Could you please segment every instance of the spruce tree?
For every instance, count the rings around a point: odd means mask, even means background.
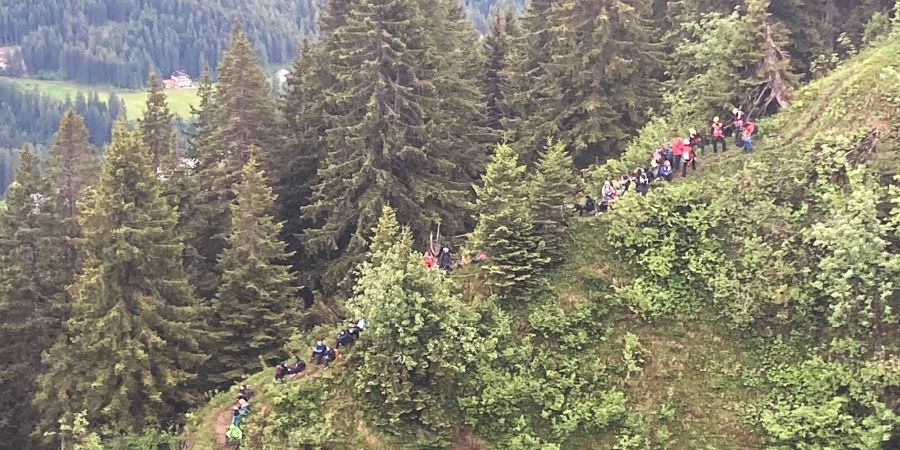
[[[484,174],[482,186],[475,188],[477,197],[476,208],[478,222],[470,245],[474,251],[487,251],[489,260],[480,266],[486,284],[492,293],[507,302],[524,301],[527,293],[531,292],[538,285],[541,268],[546,265],[547,259],[542,256],[543,241],[535,233],[534,222],[528,196],[520,194],[526,183],[525,168],[518,164],[516,152],[507,144],[499,144]]]
[[[383,205],[392,204],[402,221],[411,223],[418,235],[427,235],[426,230],[440,222],[448,232],[461,231],[468,210],[469,182],[475,171],[470,165],[479,159],[476,146],[459,137],[460,124],[469,123],[457,111],[470,108],[466,93],[458,80],[438,79],[434,69],[447,65],[437,57],[436,38],[428,35],[429,28],[417,2],[406,0],[351,0],[345,24],[324,38],[323,46],[329,51],[329,68],[338,83],[328,88],[321,98],[329,114],[324,133],[324,158],[319,168],[310,204],[301,209],[305,218],[314,224],[303,233],[305,251],[326,267],[322,277],[326,289],[340,285],[365,252],[370,232]],[[455,94],[459,94],[459,100],[444,102]],[[456,137],[449,139],[450,130],[456,130]],[[449,24],[448,19],[435,19]]]
[[[231,229],[226,238],[227,247],[222,254],[218,263],[222,278],[214,302],[216,328],[220,335],[218,342],[219,350],[210,363],[219,374],[210,380],[223,386],[257,370],[261,359],[273,365],[284,357],[282,349],[292,323],[296,305],[293,299],[293,280],[288,267],[279,264],[290,256],[284,250],[285,245],[278,238],[281,225],[271,217],[275,197],[255,159],[251,157],[244,166],[240,183],[235,189],[237,197],[231,209]]]
[[[181,269],[181,244],[175,232],[176,214],[162,196],[160,182],[152,170],[149,153],[138,132],[128,132],[120,122],[113,131],[113,142],[107,147],[100,180],[82,210],[84,266],[70,290],[73,302],[71,317],[66,324],[64,335],[44,358],[47,370],[38,377],[40,389],[36,401],[42,412],[42,431],[55,430],[59,420],[71,421],[75,412],[86,410],[91,425],[110,434],[139,432],[150,426],[159,426],[170,421],[192,393],[181,389],[204,358],[198,353],[197,336],[204,331],[195,325],[199,311]]]
[[[510,26],[515,26],[515,18],[509,10],[505,15],[496,15],[491,22],[489,34],[483,38],[482,47],[484,69],[483,78],[483,89],[485,94],[487,106],[487,126],[497,130],[503,129],[503,121],[507,118],[506,105],[506,95],[511,86],[506,78],[509,73],[507,69],[510,59],[510,44],[507,31]]]
[[[41,362],[41,354],[50,348],[58,336],[67,311],[65,289],[68,275],[62,255],[64,240],[55,220],[54,203],[50,200],[51,186],[40,170],[40,161],[29,147],[22,152],[15,180],[8,188],[5,208],[0,214],[0,318],[0,383],[8,394],[0,397],[0,408],[11,413],[0,416],[0,431],[8,448],[30,448],[28,439],[40,416],[31,401],[37,387],[34,379],[46,368]]]
[[[550,265],[559,264],[562,260],[568,226],[572,215],[571,204],[580,190],[580,183],[573,169],[573,160],[561,143],[548,141],[547,147],[541,155],[529,180],[529,197],[536,231],[545,243],[542,254]]]
[[[86,189],[95,182],[99,174],[99,157],[89,143],[88,132],[83,119],[70,108],[64,113],[50,150],[48,172],[53,192],[53,201],[57,204],[54,211],[59,215],[57,224],[66,238],[64,246],[64,257],[70,274],[74,274],[79,269],[79,259],[77,241],[81,235],[77,217],[80,206],[80,201]]]
[[[270,94],[271,89],[264,71],[243,29],[237,23],[233,28],[228,44],[217,69],[218,79],[214,95],[214,104],[213,125],[210,137],[211,143],[233,172],[235,178],[239,172],[241,163],[246,159],[248,150],[252,145],[261,150],[259,158],[266,170],[277,168],[280,162],[270,157],[280,145],[279,118],[275,101]]]
[[[534,130],[529,129],[529,120],[536,115],[553,94],[550,90],[554,84],[545,85],[546,71],[551,61],[550,45],[553,38],[550,14],[556,0],[532,0],[520,20],[522,31],[521,38],[510,37],[512,44],[507,71],[512,86],[511,93],[506,99],[508,117],[504,127],[512,132],[510,136],[525,163],[532,162],[536,157],[536,149],[532,148],[535,142],[542,142],[546,137],[534,136]]]
[[[547,137],[555,137],[581,154],[583,161],[592,162],[597,158],[614,156],[623,141],[646,120],[644,113],[659,100],[659,87],[654,73],[660,65],[660,48],[653,40],[650,0],[572,0],[561,3],[549,11],[553,37],[548,45],[552,58],[543,75],[535,81],[543,91],[539,111],[526,122],[529,136],[524,143],[534,155]]]
[[[142,137],[150,152],[152,165],[161,174],[169,174],[176,167],[174,146],[175,140],[174,117],[169,108],[163,86],[156,72],[152,71],[149,76],[147,92],[146,109],[140,123]]]
[[[320,47],[315,47],[305,39],[285,86],[285,92],[279,105],[285,124],[286,139],[280,157],[281,169],[272,174],[273,184],[279,193],[276,203],[277,218],[284,222],[282,238],[294,255],[291,259],[294,267],[304,267],[302,283],[312,289],[316,288],[316,269],[310,264],[299,237],[303,229],[313,225],[298,213],[302,207],[309,204],[317,171],[323,156],[323,142],[326,114],[321,97],[323,90],[334,83],[329,71],[324,53]],[[336,7],[340,2],[329,2],[329,6]]]
[[[264,72],[243,30],[236,24],[218,68],[219,78],[215,88],[207,84],[202,85],[200,113],[188,157],[196,161],[196,165],[190,172],[195,191],[192,210],[183,212],[181,221],[189,256],[189,269],[197,294],[206,301],[215,295],[220,275],[215,264],[225,246],[224,239],[230,219],[230,205],[234,198],[233,188],[239,179],[242,166],[251,148],[259,149],[259,159],[264,168],[277,167],[280,143],[279,118]]]
[[[366,415],[367,422],[384,432],[407,439],[415,448],[445,448],[459,419],[457,403],[461,378],[478,346],[477,316],[467,309],[449,281],[438,272],[427,270],[412,247],[412,239],[408,229],[399,232],[392,217],[384,217],[373,239],[378,244],[369,256],[372,261],[363,264],[354,297],[348,302],[348,309],[356,316],[365,318],[371,323],[359,342],[359,362],[353,370],[358,403]]]

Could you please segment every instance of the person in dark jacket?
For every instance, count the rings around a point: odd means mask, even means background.
[[[346,347],[352,344],[353,340],[351,334],[344,330],[339,332],[339,333],[336,339],[336,347],[342,347],[340,346]]]
[[[448,272],[452,271],[452,256],[448,248],[444,246],[437,256],[438,260],[438,266],[442,269]]]
[[[325,353],[324,360],[324,367],[327,369],[330,363],[336,360],[340,353],[336,348],[328,348]]]
[[[637,168],[634,174],[636,189],[638,193],[642,196],[646,196],[649,190],[650,180],[648,175],[643,168]]]

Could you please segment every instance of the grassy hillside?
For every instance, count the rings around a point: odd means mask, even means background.
[[[128,120],[136,120],[142,115],[145,109],[146,93],[140,90],[127,90],[84,85],[71,82],[13,78],[5,78],[17,83],[24,88],[41,92],[56,100],[63,101],[67,98],[74,100],[75,96],[80,92],[86,94],[95,90],[104,102],[108,97],[109,92],[115,92],[125,104]],[[188,90],[175,90],[167,91],[169,106],[173,113],[182,117],[189,117],[191,112],[191,105],[199,103],[195,89]]]
[[[452,449],[616,449],[896,448],[900,443],[900,364],[896,318],[900,303],[890,281],[900,275],[897,191],[890,185],[897,168],[900,95],[900,41],[894,40],[864,52],[796,93],[792,107],[764,122],[752,156],[734,151],[700,159],[698,174],[652,191],[648,197],[625,196],[609,214],[575,223],[565,264],[551,273],[546,291],[509,315],[509,333],[495,355],[477,355],[467,376],[476,394],[460,398],[462,416]],[[300,444],[340,449],[408,448],[401,439],[380,435],[353,404],[353,355],[363,347],[351,351],[334,370],[274,386],[267,372],[250,378],[260,392],[247,426],[249,448],[301,448]],[[647,128],[622,158],[597,170],[597,181],[643,165],[655,145],[682,130],[699,125],[669,117],[671,129]],[[219,448],[217,423],[233,401],[233,392],[218,396],[194,414],[186,436],[194,449]],[[479,287],[465,270],[453,274],[468,298],[477,299]],[[303,356],[314,338],[330,332],[298,337],[293,348]],[[486,330],[501,328],[490,314],[482,314]]]

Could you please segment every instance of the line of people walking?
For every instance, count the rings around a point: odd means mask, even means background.
[[[731,121],[725,125],[717,115],[710,123],[707,136],[694,129],[689,130],[687,137],[677,137],[670,142],[654,149],[649,162],[649,171],[643,168],[636,168],[632,174],[623,176],[615,183],[607,179],[601,188],[599,206],[590,195],[586,195],[583,204],[576,206],[576,210],[580,215],[601,214],[607,211],[615,201],[632,189],[643,196],[647,194],[652,184],[661,180],[671,182],[676,173],[680,172],[681,177],[687,177],[689,170],[696,172],[698,156],[706,156],[706,145],[711,144],[713,153],[718,154],[720,146],[723,153],[727,151],[728,136],[732,135],[736,147],[750,154],[753,150],[753,137],[757,130],[756,123],[749,119],[741,109],[733,108]]]
[[[232,415],[231,422],[225,434],[227,444],[234,449],[240,448],[240,443],[243,438],[243,432],[239,425],[242,420],[250,413],[250,399],[254,396],[254,391],[247,385],[241,385],[236,398],[236,403],[232,408]]]

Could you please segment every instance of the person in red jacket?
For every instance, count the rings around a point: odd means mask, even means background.
[[[720,120],[718,116],[714,117],[710,127],[710,134],[712,141],[713,152],[718,154],[718,147],[721,143],[723,154],[726,150],[726,143],[724,125]]]
[[[682,155],[683,155],[685,145],[684,143],[685,139],[681,138],[677,138],[672,142],[673,166],[673,171],[676,172],[681,170]]]
[[[756,124],[749,120],[747,120],[741,134],[743,145],[743,149],[745,153],[752,153],[753,148],[752,143],[752,137],[756,129]]]
[[[689,163],[692,167],[692,171],[696,171],[696,154],[693,147],[690,144],[690,140],[685,138],[684,143],[684,147],[682,157],[683,162],[682,171],[682,177],[686,177]]]

